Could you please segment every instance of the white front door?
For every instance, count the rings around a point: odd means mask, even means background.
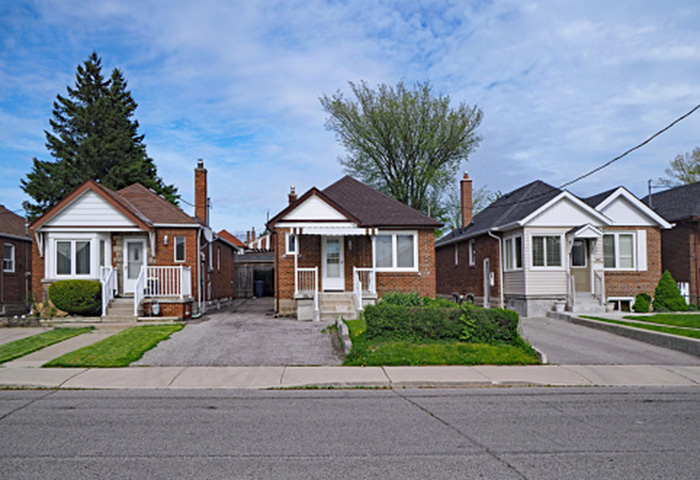
[[[344,274],[344,260],[343,237],[322,237],[322,289],[325,291],[344,291],[345,287]]]
[[[136,282],[139,276],[142,266],[147,266],[146,257],[146,240],[138,238],[124,238],[124,254],[123,265],[124,293],[133,293],[135,290]]]

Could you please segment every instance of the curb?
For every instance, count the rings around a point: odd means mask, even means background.
[[[695,356],[700,357],[700,340],[677,336],[661,332],[656,332],[637,328],[630,326],[626,326],[586,319],[577,316],[573,314],[554,312],[547,312],[547,317],[567,321],[571,323],[601,330],[654,345],[671,349]]]

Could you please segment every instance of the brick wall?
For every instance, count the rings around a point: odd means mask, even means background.
[[[192,279],[192,295],[196,300],[198,297],[198,289],[200,282],[198,281],[197,246],[197,241],[198,229],[192,228],[160,228],[156,230],[156,239],[155,258],[150,250],[150,243],[148,247],[149,251],[149,263],[161,266],[177,266],[182,265],[191,269]],[[175,262],[175,236],[181,236],[185,237],[185,262]],[[203,291],[203,298],[206,299],[206,278],[207,272],[204,272],[205,278],[205,291]],[[168,244],[164,245],[164,241],[166,234],[168,238]]]
[[[490,293],[492,298],[498,297],[500,292],[499,259],[498,241],[487,234],[474,238],[476,254],[474,265],[469,265],[469,240],[462,241],[457,243],[458,255],[458,261],[455,266],[454,244],[436,248],[437,293],[445,295],[451,295],[455,293],[462,295],[472,294],[476,297],[484,297],[483,263],[485,258],[489,258],[490,270],[494,272],[495,284]]]
[[[654,290],[662,273],[661,264],[661,234],[659,228],[649,227],[642,228],[647,231],[647,270],[642,272],[632,271],[627,272],[606,270],[605,275],[606,297],[633,297],[640,293],[645,292],[653,295]],[[618,230],[625,231],[629,231],[629,227],[610,227],[610,231]]]
[[[415,292],[422,296],[436,297],[436,289],[435,248],[434,246],[435,238],[434,230],[418,230],[419,268],[419,272],[377,272],[376,276],[377,290],[378,296],[390,291]]]
[[[662,231],[662,269],[669,270],[676,281],[690,283],[690,294],[694,297],[700,295],[698,281],[700,274],[700,266],[698,262],[700,255],[700,224],[696,222],[677,222],[673,229]]]
[[[4,244],[10,244],[14,246],[14,272],[4,272],[0,261],[0,305],[5,306],[5,314],[13,314],[24,313],[26,309],[25,301],[31,288],[31,284],[26,277],[25,272],[30,271],[31,258],[29,258],[31,245],[28,241],[24,241],[0,237],[0,260],[4,257]]]
[[[38,301],[43,301],[46,297],[46,292],[43,291],[42,280],[44,277],[44,259],[40,256],[38,247],[36,242],[32,242],[31,251],[31,289],[33,296],[37,298]],[[33,239],[34,237],[34,232],[30,232]]]
[[[224,242],[216,240],[213,245],[213,271],[210,277],[212,292],[212,299],[220,299],[233,298],[235,291],[235,266],[234,262],[235,258],[235,250]]]

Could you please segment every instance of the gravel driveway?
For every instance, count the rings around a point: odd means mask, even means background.
[[[202,321],[194,321],[149,352],[140,360],[132,365],[165,366],[272,366],[295,365],[339,365],[343,361],[332,335],[321,332],[334,322],[303,322],[287,318],[273,318],[273,298],[236,300],[233,307],[205,315]]]

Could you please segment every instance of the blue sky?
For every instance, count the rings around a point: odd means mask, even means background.
[[[324,126],[325,116],[318,100],[319,95],[350,91],[346,82],[365,80],[371,85],[430,80],[437,92],[449,95],[455,103],[477,104],[484,111],[481,145],[464,166],[478,186],[506,192],[537,178],[557,186],[603,163],[636,144],[700,103],[700,4],[696,1],[435,1],[415,2],[357,1],[107,1],[5,1],[0,4],[0,202],[15,211],[26,198],[18,183],[30,170],[32,157],[50,160],[43,138],[55,97],[73,83],[76,68],[94,49],[102,58],[105,69],[121,68],[139,108],[136,113],[149,152],[166,182],[176,184],[185,201],[193,200],[193,170],[200,156],[209,170],[213,228],[241,232],[253,226],[261,230],[269,210],[271,216],[284,207],[290,184],[300,193],[313,186],[324,187],[344,175],[337,158],[344,152]],[[674,156],[700,145],[700,112],[615,165],[569,188],[576,194],[591,194],[623,184],[642,197],[648,180],[660,177]]]

